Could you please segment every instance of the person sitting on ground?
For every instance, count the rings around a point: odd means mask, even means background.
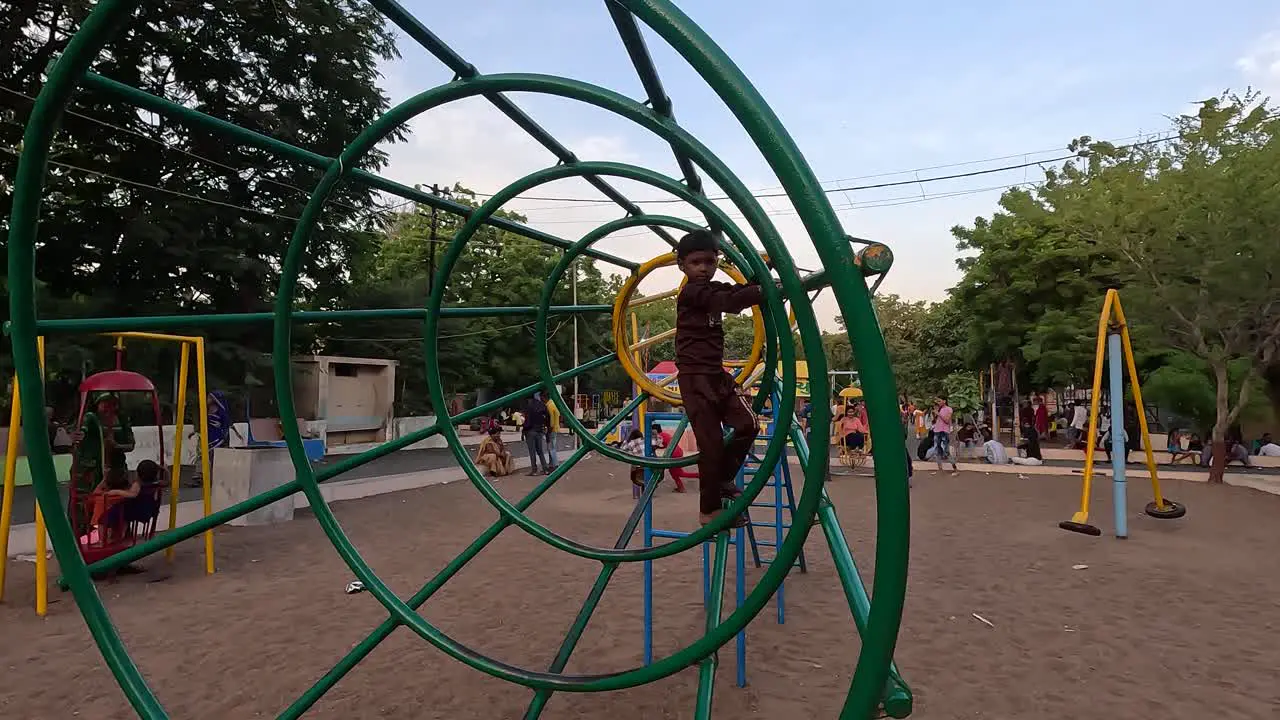
[[[1204,445],[1199,435],[1195,433],[1191,433],[1187,449],[1198,454],[1204,450]]]
[[[986,462],[990,464],[999,465],[1008,464],[1010,461],[1006,448],[999,440],[989,437],[983,445],[983,449]]]
[[[1280,445],[1274,442],[1270,433],[1263,433],[1258,442],[1258,449],[1255,455],[1271,457],[1280,457]]]
[[[846,409],[845,415],[839,420],[839,428],[838,435],[846,449],[853,450],[864,450],[867,428],[858,414],[855,407],[851,406]]]
[[[980,440],[985,444],[988,441],[994,439],[994,433],[990,425],[985,422],[980,422],[977,427]]]
[[[1188,449],[1183,449],[1182,444],[1183,435],[1179,430],[1174,429],[1169,432],[1167,439],[1167,451],[1170,455],[1171,459],[1171,463],[1175,464],[1185,459],[1189,459],[1193,461],[1198,456],[1199,452]]]
[[[1253,466],[1247,448],[1229,436],[1225,440],[1225,464],[1228,465],[1232,462],[1238,462],[1247,467]],[[1200,455],[1200,467],[1209,467],[1212,461],[1212,443],[1205,445]]]
[[[486,436],[478,447],[475,461],[478,466],[484,467],[490,476],[497,477],[502,477],[511,473],[513,464],[513,457],[511,452],[507,450],[501,436],[501,426],[494,425],[489,428]]]
[[[1009,458],[1010,463],[1021,465],[1036,466],[1044,464],[1040,443],[1040,436],[1038,430],[1030,423],[1024,423],[1021,427],[1021,439],[1018,446],[1019,454]]]
[[[958,444],[958,454],[961,460],[972,456],[974,451],[980,446],[979,435],[976,427],[973,422],[966,421],[956,435],[956,440]]]

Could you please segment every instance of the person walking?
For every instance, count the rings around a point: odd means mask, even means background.
[[[536,392],[525,408],[523,423],[521,427],[522,437],[525,441],[529,452],[530,462],[529,477],[541,474],[549,474],[555,467],[550,463],[546,451],[546,439],[550,426],[550,417],[542,398],[541,392]],[[541,462],[541,470],[538,469]]]
[[[944,397],[940,396],[935,399],[936,412],[932,428],[934,459],[937,465],[937,472],[943,470],[943,457],[950,463],[952,470],[952,475],[958,475],[958,468],[950,453],[950,435],[952,428],[953,411]]]

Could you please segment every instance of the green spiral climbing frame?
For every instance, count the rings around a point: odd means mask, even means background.
[[[647,398],[642,394],[593,436],[577,421],[555,385],[616,360],[626,348],[555,375],[543,350],[538,359],[540,382],[316,472],[308,463],[296,423],[282,423],[297,477],[287,484],[88,567],[82,562],[67,517],[51,512],[48,529],[65,580],[105,660],[140,718],[166,718],[166,712],[132,661],[97,592],[90,575],[145,557],[296,492],[304,493],[337,552],[390,616],[279,717],[298,718],[399,626],[406,626],[441,651],[477,670],[537,691],[525,717],[537,718],[553,692],[595,692],[636,687],[701,664],[698,717],[709,716],[715,652],[753,619],[785,578],[816,520],[826,533],[863,641],[841,718],[862,720],[882,709],[898,718],[910,712],[910,695],[891,666],[905,595],[909,520],[905,457],[892,375],[861,265],[811,169],[773,112],[722,50],[669,0],[608,0],[604,3],[647,92],[644,103],[573,79],[533,74],[483,75],[393,0],[370,0],[389,20],[455,72],[456,80],[423,92],[396,106],[359,134],[338,158],[321,156],[95,74],[90,69],[105,44],[129,22],[139,0],[100,0],[51,70],[26,126],[15,186],[8,248],[12,343],[26,429],[44,427],[44,401],[37,354],[38,335],[273,322],[274,372],[281,417],[295,416],[289,356],[292,324],[395,317],[423,318],[429,389],[435,408],[447,407],[436,358],[439,317],[534,316],[538,333],[545,337],[549,315],[612,312],[611,306],[550,306],[553,290],[576,256],[587,256],[634,273],[640,264],[593,249],[594,242],[623,227],[650,227],[669,244],[675,241],[666,228],[687,232],[689,220],[646,215],[605,180],[622,177],[670,192],[693,205],[732,242],[725,255],[750,279],[769,272],[738,226],[703,194],[699,170],[723,189],[763,245],[782,281],[780,290],[765,282],[766,345],[764,383],[782,382],[777,418],[793,417],[796,379],[792,322],[809,363],[813,398],[830,396],[829,380],[816,320],[786,246],[766,214],[739,179],[707,148],[678,125],[639,28],[642,22],[690,63],[732,111],[779,178],[817,250],[853,341],[876,442],[877,542],[873,597],[869,603],[825,492],[830,414],[826,403],[816,403],[808,438],[795,427],[771,437],[759,471],[731,510],[740,511],[755,499],[780,458],[789,436],[799,451],[806,477],[792,524],[773,562],[743,604],[722,620],[710,617],[704,637],[651,665],[596,676],[560,673],[618,564],[664,558],[709,541],[716,543],[715,607],[721,604],[729,513],[688,537],[645,550],[626,549],[642,501],[613,549],[592,547],[554,533],[523,513],[590,449],[635,463],[600,439]],[[290,239],[273,314],[254,314],[41,320],[34,304],[34,255],[39,211],[50,146],[68,101],[81,84],[143,108],[324,171]],[[376,576],[349,540],[320,494],[318,483],[433,435],[443,435],[476,489],[500,512],[500,519],[408,600],[401,600]],[[463,216],[468,220],[448,247],[424,308],[296,313],[293,307],[299,269],[331,190],[344,179]],[[512,525],[559,550],[601,562],[604,568],[548,672],[512,666],[466,647],[415,612],[491,540]],[[358,169],[362,157],[382,139],[421,113],[471,96],[486,98],[554,154],[559,164],[517,180],[476,210]],[[539,389],[547,391],[585,444],[516,504],[505,500],[472,464],[455,427]],[[444,307],[447,277],[475,231],[485,223],[566,250],[536,307]],[[669,142],[684,177],[678,180],[643,168],[617,163],[580,161],[507,98],[514,91],[565,97],[617,114]],[[582,177],[628,212],[629,217],[606,224],[574,243],[496,216],[502,205],[523,191],[566,177]],[[44,433],[25,435],[37,499],[46,508],[60,507],[53,460]],[[695,463],[691,457],[645,460],[654,469]]]

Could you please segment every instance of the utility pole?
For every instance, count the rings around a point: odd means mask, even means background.
[[[428,255],[428,276],[427,289],[429,294],[433,288],[436,261],[436,252],[438,241],[438,209],[432,205],[430,219],[430,233]],[[442,188],[433,183],[430,187],[432,194],[441,197],[451,197],[451,191],[447,188]]]

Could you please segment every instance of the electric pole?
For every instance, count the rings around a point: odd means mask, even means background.
[[[432,205],[430,219],[430,233],[428,255],[428,269],[427,292],[431,292],[433,288],[436,260],[436,250],[438,242],[438,209]],[[438,197],[451,197],[451,191],[447,188],[442,188],[433,183],[430,187],[432,194]]]

